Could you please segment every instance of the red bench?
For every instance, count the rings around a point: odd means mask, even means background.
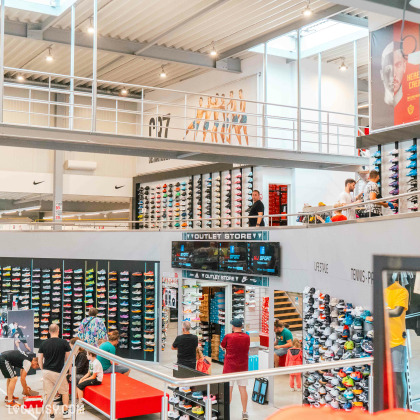
[[[118,373],[116,373],[116,417],[117,419],[156,413],[160,413],[162,405],[161,401],[164,394],[163,391],[159,390],[134,379]],[[102,385],[87,387],[84,392],[84,399],[95,407],[110,415],[110,404],[111,374],[104,374]]]

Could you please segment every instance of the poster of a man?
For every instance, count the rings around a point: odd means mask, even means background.
[[[10,329],[12,333],[12,338],[14,338],[14,340],[15,346],[17,350],[22,350],[26,352],[30,352],[32,351],[27,342],[27,339],[23,332],[23,329],[26,329],[26,326],[20,325],[19,326],[18,322],[13,322],[11,326],[10,325]],[[21,344],[25,348],[23,349],[21,348]]]

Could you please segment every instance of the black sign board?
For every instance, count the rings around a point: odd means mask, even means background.
[[[269,241],[269,231],[255,231],[240,231],[218,232],[183,232],[182,237],[183,240],[192,241]]]
[[[190,279],[205,280],[226,282],[238,284],[243,284],[268,287],[269,285],[269,281],[268,277],[261,277],[250,275],[228,274],[216,272],[205,272],[197,271],[183,270],[182,274],[184,278]]]

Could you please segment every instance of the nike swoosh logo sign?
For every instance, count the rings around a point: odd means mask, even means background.
[[[120,189],[124,187],[124,185],[122,186],[115,186],[115,189]]]
[[[37,185],[45,182],[46,181],[42,181],[38,182],[33,181],[33,185]]]

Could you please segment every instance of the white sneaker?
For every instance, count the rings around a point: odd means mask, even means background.
[[[180,417],[180,415],[178,411],[179,410],[172,410],[174,411],[169,411],[168,413],[168,417],[171,418],[176,418]]]

